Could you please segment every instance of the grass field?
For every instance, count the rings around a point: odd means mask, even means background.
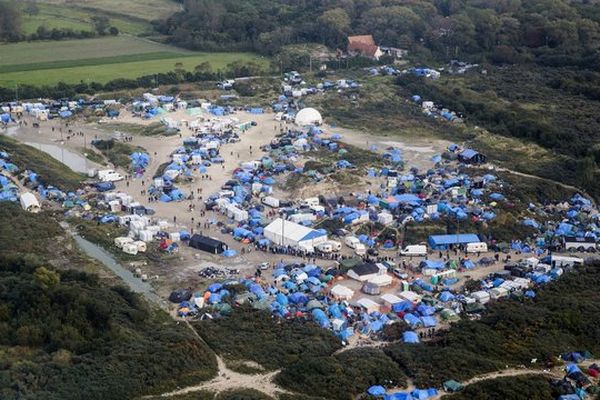
[[[103,83],[118,78],[136,78],[144,75],[172,71],[177,63],[181,63],[185,69],[191,70],[200,63],[208,61],[214,70],[223,68],[228,64],[235,61],[255,61],[267,67],[267,60],[250,53],[211,53],[193,52],[122,34],[121,36],[80,40],[24,42],[0,46],[0,86],[11,86],[16,84],[51,85],[59,82],[76,83],[82,81]]]
[[[23,32],[28,35],[34,33],[39,26],[44,26],[48,29],[54,29],[68,28],[78,31],[93,31],[93,26],[91,20],[91,15],[106,15],[110,20],[110,24],[118,28],[120,32],[135,35],[142,35],[152,32],[152,27],[147,19],[138,17],[134,14],[129,15],[107,10],[97,10],[90,8],[82,8],[83,6],[87,7],[87,3],[81,3],[80,5],[55,3],[47,4],[42,2],[38,2],[39,13],[34,15],[23,14]]]
[[[34,64],[61,61],[68,61],[84,59],[110,57],[159,52],[168,52],[174,55],[184,55],[194,54],[188,51],[138,38],[124,35],[120,36],[78,40],[24,42],[0,45],[0,66]]]
[[[102,11],[109,14],[149,21],[166,17],[182,9],[174,0],[125,0],[127,1],[118,0],[40,0],[44,3],[54,5],[65,5],[71,8],[89,10]]]

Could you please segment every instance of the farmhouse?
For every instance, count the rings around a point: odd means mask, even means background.
[[[360,35],[356,36],[348,36],[348,44],[347,51],[349,55],[356,56],[361,56],[371,58],[377,60],[384,54],[379,47],[375,42],[372,35]]]

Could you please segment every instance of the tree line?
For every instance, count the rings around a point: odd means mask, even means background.
[[[575,2],[564,0],[387,0],[308,0],[300,1],[272,0],[184,0],[185,10],[154,24],[159,31],[169,36],[172,43],[193,49],[214,50],[250,50],[272,55],[287,44],[312,42],[324,44],[332,48],[345,48],[347,36],[353,34],[372,34],[379,44],[407,49],[414,53],[445,58],[482,57],[500,62],[521,62],[543,56],[566,55],[579,57],[597,51],[600,37],[600,14],[592,2]]]

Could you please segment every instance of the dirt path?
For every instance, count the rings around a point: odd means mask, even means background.
[[[494,170],[496,171],[509,173],[515,175],[534,179],[556,184],[566,189],[572,190],[584,194],[587,198],[593,199],[593,196],[590,196],[584,189],[557,181],[551,179],[545,178],[538,176],[524,173],[509,169],[510,168],[500,167],[493,165]]]
[[[211,380],[198,385],[190,386],[170,392],[164,393],[158,397],[171,397],[186,394],[203,390],[218,393],[228,390],[239,388],[244,389],[253,389],[274,397],[281,393],[291,394],[292,393],[280,387],[273,382],[274,377],[281,371],[278,370],[266,373],[249,375],[236,372],[228,368],[223,360],[218,354],[214,353],[217,361],[218,369],[217,376]],[[208,346],[208,345],[189,323],[185,321],[186,326],[192,331],[199,341]],[[150,398],[154,396],[143,397]]]

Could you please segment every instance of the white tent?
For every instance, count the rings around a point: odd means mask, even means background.
[[[328,240],[326,234],[304,226],[281,218],[277,218],[264,229],[264,236],[272,242],[277,245],[297,247],[301,247],[305,249],[309,249]]]
[[[390,293],[387,293],[380,296],[386,306],[392,307],[395,304],[402,302],[403,300],[399,297],[395,295]]]
[[[392,278],[389,274],[386,274],[382,275],[378,275],[368,280],[368,282],[372,283],[380,287],[387,286],[392,284]]]
[[[362,298],[357,301],[358,305],[363,308],[366,312],[370,314],[370,313],[379,311],[380,306],[377,303],[370,299],[366,298]]]
[[[20,195],[20,203],[23,209],[30,212],[35,213],[39,212],[41,209],[40,205],[37,199],[33,194],[29,192],[26,192]]]
[[[353,297],[354,293],[354,291],[345,286],[340,284],[336,284],[331,290],[331,292],[330,292],[335,298],[345,300],[349,300]]]
[[[300,126],[314,125],[318,125],[322,124],[323,120],[321,115],[316,109],[312,108],[304,108],[297,113],[295,119],[295,123]]]

